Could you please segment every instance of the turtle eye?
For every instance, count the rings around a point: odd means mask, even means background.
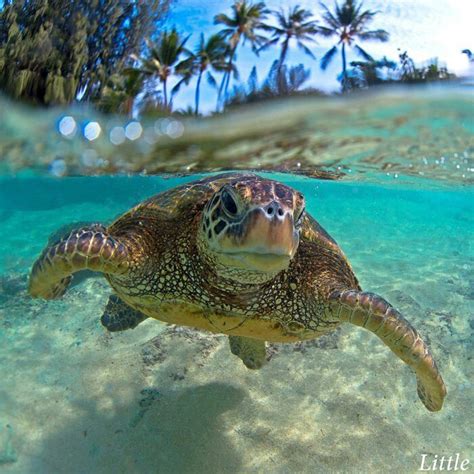
[[[221,195],[221,199],[225,210],[229,215],[234,216],[237,214],[238,208],[234,198],[233,197],[228,191],[224,190],[223,191]]]

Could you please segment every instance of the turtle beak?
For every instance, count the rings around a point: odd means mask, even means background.
[[[249,216],[249,222],[247,223],[248,231],[244,236],[240,244],[241,250],[251,253],[264,254],[272,254],[278,256],[284,256],[290,259],[294,256],[299,242],[299,235],[295,230],[293,220],[293,216],[289,213],[282,212],[281,215],[270,206],[271,215],[268,209],[259,209],[252,212]]]
[[[295,229],[292,212],[285,210],[275,201],[265,206],[253,209],[239,225],[230,228],[220,243],[221,251],[239,258],[248,266],[261,271],[276,271],[286,269],[297,250],[299,242],[299,232]]]

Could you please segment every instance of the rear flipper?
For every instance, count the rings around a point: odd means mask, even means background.
[[[417,389],[419,397],[429,411],[439,411],[442,407],[447,391],[431,352],[418,333],[402,315],[380,296],[370,293],[353,290],[340,291],[336,290],[329,297],[336,303],[335,312],[339,312],[340,319],[362,327],[369,330],[375,334],[402,360],[415,372],[417,380]]]
[[[112,332],[121,331],[134,328],[149,317],[140,312],[135,310],[122,301],[117,295],[111,295],[101,318],[102,325]]]
[[[53,299],[61,297],[67,289],[75,272],[86,269],[111,274],[125,274],[129,267],[127,247],[118,240],[108,235],[106,228],[99,224],[93,224],[73,231],[55,243],[47,246],[32,267],[29,282],[29,293],[34,297],[48,299]]]
[[[231,352],[239,357],[247,368],[252,369],[259,369],[266,363],[266,349],[264,341],[238,336],[229,336],[229,340]]]

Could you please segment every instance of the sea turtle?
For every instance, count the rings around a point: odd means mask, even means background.
[[[292,342],[316,338],[347,322],[363,327],[377,335],[398,357],[412,368],[416,375],[419,397],[429,411],[439,411],[447,390],[428,347],[408,321],[382,297],[362,290],[347,260],[335,241],[305,210],[305,200],[301,193],[281,183],[253,174],[230,174],[207,177],[161,193],[137,205],[108,226],[94,224],[78,228],[45,249],[32,268],[28,290],[33,297],[53,299],[63,295],[71,281],[73,273],[85,269],[103,272],[115,292],[110,298],[100,321],[111,331],[133,328],[148,317],[171,323],[199,328],[229,336],[231,350],[250,369],[260,368],[266,361],[265,341]]]

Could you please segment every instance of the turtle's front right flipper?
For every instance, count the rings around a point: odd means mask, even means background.
[[[46,247],[34,264],[31,271],[29,281],[29,293],[34,297],[48,299],[55,299],[63,295],[70,283],[75,272],[86,269],[111,274],[123,274],[127,272],[129,265],[127,248],[123,243],[107,234],[106,228],[98,223],[72,231],[66,236],[50,246]]]

